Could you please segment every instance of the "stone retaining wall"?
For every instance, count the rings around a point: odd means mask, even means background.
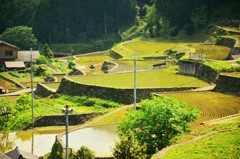
[[[238,77],[229,76],[225,75],[219,75],[219,77],[216,83],[216,86],[214,90],[222,92],[232,93],[235,94],[240,95],[240,78]]]
[[[133,103],[133,95],[134,89],[132,88],[114,88],[97,86],[91,85],[87,85],[77,82],[65,77],[66,78],[63,78],[57,91],[57,93],[75,96],[84,96],[95,97],[114,101],[125,104],[129,104]],[[148,99],[152,93],[156,92],[177,91],[181,91],[193,89],[197,88],[199,87],[177,87],[173,88],[147,88],[137,89],[137,102],[141,101],[143,99]]]
[[[37,86],[35,93],[37,95],[43,97],[48,97],[48,96],[53,94],[56,92],[54,91],[43,84],[42,83],[38,83]]]
[[[36,127],[53,126],[62,126],[66,124],[66,120],[65,115],[55,115],[53,116],[43,116],[36,120],[35,119],[34,126]],[[69,115],[69,125],[76,125],[85,123],[88,120],[92,119],[92,118],[97,116],[101,114],[99,113],[91,113],[87,114],[79,114]],[[29,125],[22,130],[26,130],[30,128],[31,128],[32,125],[31,124]]]

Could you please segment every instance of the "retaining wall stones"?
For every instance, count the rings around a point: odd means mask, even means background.
[[[84,96],[95,97],[114,101],[125,104],[129,104],[133,103],[133,95],[134,89],[132,88],[114,88],[98,86],[91,85],[87,85],[77,82],[65,77],[66,78],[63,78],[59,87],[57,91],[57,93],[75,96]],[[175,91],[180,91],[194,89],[199,87],[176,87],[174,88],[147,88],[137,89],[137,102],[141,101],[143,99],[148,99],[152,93],[156,92]]]
[[[43,97],[48,97],[50,95],[54,94],[56,91],[47,87],[47,86],[41,83],[38,83],[37,86],[35,93],[37,95]]]
[[[226,75],[219,75],[219,77],[216,83],[216,86],[214,90],[222,92],[232,93],[235,94],[240,95],[240,79],[239,77],[235,77]]]
[[[55,115],[53,116],[43,116],[36,120],[35,119],[34,126],[36,127],[53,126],[62,126],[66,124],[66,120],[65,115]],[[85,123],[88,120],[92,119],[92,118],[97,116],[101,114],[99,113],[91,113],[87,114],[79,114],[69,115],[69,125],[76,125]],[[24,130],[30,129],[32,125],[31,124],[24,128]]]

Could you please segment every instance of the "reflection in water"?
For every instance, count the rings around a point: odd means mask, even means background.
[[[32,133],[32,131],[24,131],[22,132],[16,132],[18,133],[12,132],[14,133],[1,134],[0,145],[0,152],[6,153],[6,152],[11,150],[15,148],[16,146],[20,147],[18,148],[27,152],[32,153],[38,156],[42,156],[51,151],[52,146],[55,140],[57,133],[51,134],[40,134],[37,132]],[[3,138],[2,137],[3,135],[8,136]],[[32,139],[33,137],[33,141]]]
[[[103,156],[112,156],[111,147],[113,148],[114,146],[115,140],[118,141],[119,139],[117,133],[116,135],[116,131],[117,125],[107,125],[109,126],[105,126],[91,127],[82,129],[69,133],[69,147],[73,149],[74,151],[78,150],[82,145],[88,146],[87,147],[94,151],[96,156],[100,157]],[[63,135],[62,140],[65,144],[65,136],[64,137]]]
[[[9,140],[9,138],[10,134],[8,133],[3,133],[5,134],[0,134],[0,152],[5,152],[14,148],[14,146],[13,148],[14,144],[13,141]]]

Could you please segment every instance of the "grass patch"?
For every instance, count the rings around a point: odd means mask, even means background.
[[[194,159],[199,158],[210,159],[215,158],[213,159],[232,158],[239,158],[240,156],[239,150],[240,148],[240,130],[233,130],[235,131],[230,131],[218,133],[195,142],[190,144],[175,148],[169,152],[164,155],[163,159],[181,159],[190,158]]]
[[[204,65],[208,66],[218,72],[227,72],[225,71],[232,72],[240,72],[240,66],[234,65],[233,65],[230,63],[225,62],[221,61],[216,61],[210,60],[212,61],[208,61],[204,62]]]
[[[176,72],[171,71],[167,71],[159,70],[158,71],[138,72],[137,73],[137,88],[159,88],[174,87],[178,87],[201,86],[205,86],[209,85],[209,84],[201,80],[194,77],[176,74]],[[118,74],[106,74],[95,76],[78,76],[68,77],[75,81],[90,85],[94,85],[107,87],[122,88],[133,88],[133,77],[134,77],[133,73],[122,73]]]
[[[121,110],[111,114],[111,115],[105,117],[95,122],[91,123],[90,127],[91,126],[101,125],[110,124],[118,123],[122,122],[123,119],[128,110],[124,109],[122,110]]]

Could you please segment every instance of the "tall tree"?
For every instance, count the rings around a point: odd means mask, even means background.
[[[141,102],[141,109],[137,111],[133,111],[128,114],[127,115],[123,123],[121,123],[119,127],[119,131],[124,134],[130,130],[132,130],[141,144],[147,144],[147,154],[154,154],[158,150],[160,150],[165,147],[171,144],[174,137],[184,132],[189,132],[188,126],[188,122],[194,121],[198,115],[198,110],[195,109],[185,108],[186,104],[177,100],[162,96],[158,97],[153,97],[149,100],[144,100],[146,101]]]

